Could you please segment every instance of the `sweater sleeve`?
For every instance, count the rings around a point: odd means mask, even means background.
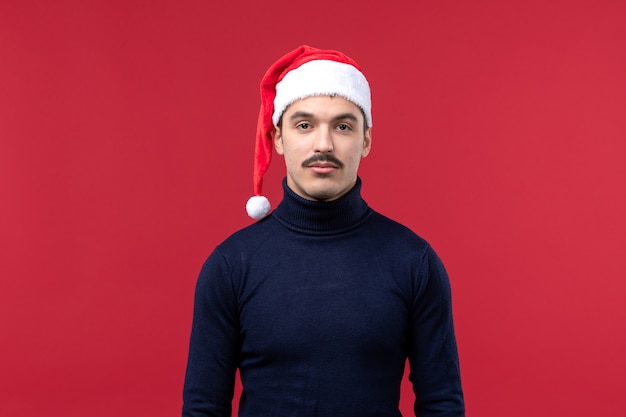
[[[412,383],[416,398],[414,407],[416,415],[420,417],[461,417],[465,415],[458,356],[452,316],[451,290],[449,280],[443,264],[429,245],[423,257],[418,275],[418,286],[413,303],[409,339],[408,337],[410,373],[409,378]]]
[[[194,309],[187,366],[183,394],[183,417],[230,417],[233,397],[236,371],[238,363],[239,341],[239,328],[237,303],[231,280],[231,269],[217,248],[205,263],[200,273],[195,290]]]

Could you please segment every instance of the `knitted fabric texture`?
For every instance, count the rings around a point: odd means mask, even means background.
[[[442,263],[427,242],[405,227],[373,211],[360,196],[360,178],[353,189],[338,200],[327,202],[307,201],[294,193],[284,184],[284,199],[271,215],[234,234],[216,248],[203,267],[197,285],[188,365],[185,383],[183,417],[230,417],[236,371],[240,369],[243,391],[238,416],[399,417],[400,386],[407,357],[410,364],[410,376],[417,399],[414,408],[420,417],[446,416],[461,417],[464,411],[448,277]]]

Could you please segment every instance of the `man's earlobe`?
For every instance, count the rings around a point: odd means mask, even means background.
[[[369,153],[370,152],[372,143],[371,128],[367,128],[365,132],[364,137],[362,153],[362,157],[366,157]]]

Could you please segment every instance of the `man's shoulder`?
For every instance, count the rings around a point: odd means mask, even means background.
[[[409,227],[392,218],[382,214],[376,211],[372,210],[371,222],[373,228],[389,238],[402,239],[408,239],[410,242],[424,245],[428,245],[428,242],[419,234]]]
[[[239,251],[244,248],[250,248],[261,245],[277,233],[276,225],[274,221],[273,222],[270,215],[264,218],[239,229],[234,232],[221,242],[218,246],[221,250],[237,250]]]

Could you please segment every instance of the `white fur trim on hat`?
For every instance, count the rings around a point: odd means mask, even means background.
[[[312,60],[288,72],[276,86],[276,96],[274,100],[274,110],[272,118],[273,123],[277,125],[283,113],[289,105],[296,101],[310,96],[333,95],[338,95],[352,102],[363,110],[368,127],[372,126],[370,87],[364,75],[356,68],[349,64],[328,60]]]

